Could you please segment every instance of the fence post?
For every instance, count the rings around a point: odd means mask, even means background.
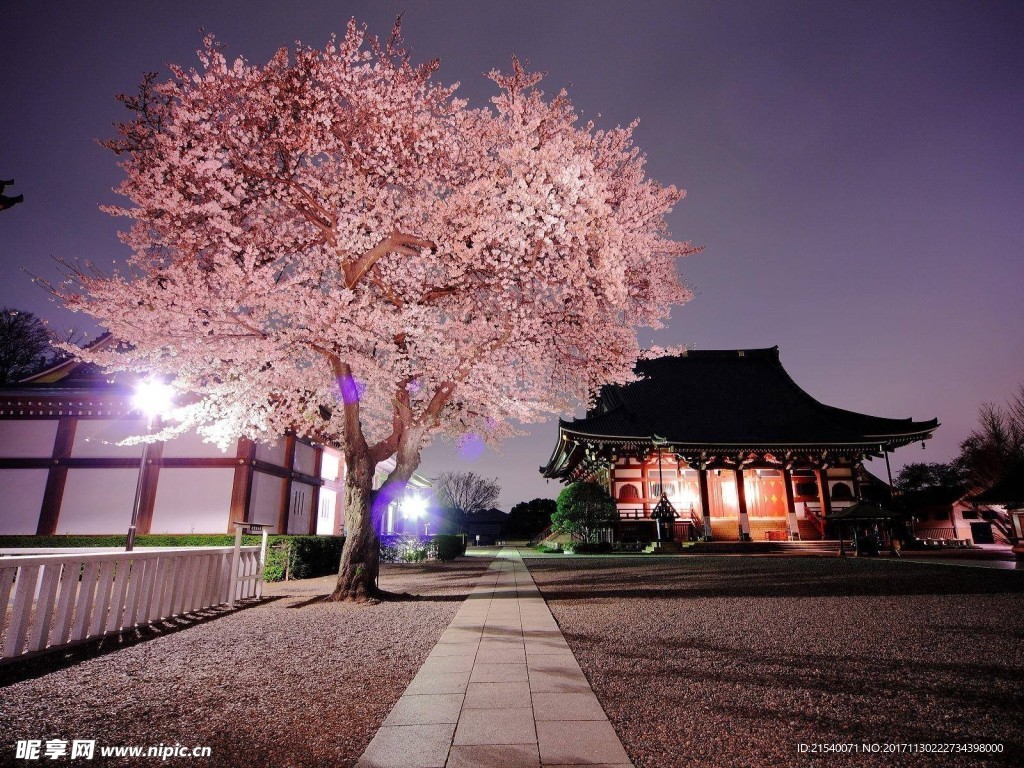
[[[257,578],[255,591],[257,597],[262,597],[262,588],[265,565],[268,546],[268,527],[262,528],[262,538],[260,554],[256,576]]]
[[[234,546],[231,561],[231,566],[229,572],[229,586],[228,607],[233,609],[234,605],[238,581],[238,570],[243,528],[248,524],[243,521],[233,521],[236,531]]]
[[[256,597],[262,597],[262,582],[268,542],[268,533],[272,526],[244,521],[233,521],[236,531],[234,547],[230,572],[230,591],[228,603],[228,608],[234,608],[238,586],[240,580],[238,571],[239,567],[241,545],[243,532],[249,534],[262,533],[262,540],[259,560],[255,575],[256,581],[254,592]]]

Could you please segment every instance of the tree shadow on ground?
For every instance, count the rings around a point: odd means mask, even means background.
[[[848,596],[961,595],[1024,594],[1024,572],[990,569],[953,569],[940,565],[845,558],[822,558],[742,560],[735,558],[702,558],[654,562],[641,559],[563,562],[557,565],[543,561],[529,564],[544,597],[549,601],[629,597],[655,599],[756,598],[814,598]]]
[[[842,652],[786,651],[738,644],[732,645],[711,643],[697,639],[666,639],[659,643],[657,658],[649,658],[650,671],[633,668],[632,677],[636,680],[670,677],[684,683],[735,685],[773,691],[789,688],[828,694],[844,693],[856,696],[871,695],[886,697],[897,687],[900,692],[919,696],[939,696],[953,702],[1024,712],[1024,670],[1006,663],[973,662],[968,656],[946,661],[925,657],[894,659],[864,653]],[[636,661],[636,652],[616,649],[596,638],[575,633],[566,633],[566,638],[574,648],[584,643],[599,647],[603,655],[621,659],[624,666]],[[992,683],[1000,683],[1008,693],[1001,693]]]
[[[62,670],[70,668],[89,660],[102,657],[133,646],[183,631],[237,613],[280,600],[279,596],[247,600],[236,604],[235,608],[215,607],[171,618],[71,645],[47,650],[37,655],[9,660],[0,665],[0,688]]]

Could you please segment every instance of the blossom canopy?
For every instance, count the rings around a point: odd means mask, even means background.
[[[690,293],[677,276],[676,259],[697,249],[671,238],[664,217],[685,193],[646,178],[643,155],[633,144],[633,125],[603,131],[582,123],[564,91],[548,98],[515,58],[510,74],[490,73],[499,91],[486,108],[471,108],[435,79],[437,61],[415,66],[401,46],[398,30],[385,42],[370,37],[353,20],[344,35],[320,48],[281,49],[265,66],[228,58],[213,37],[205,38],[196,70],[173,67],[168,81],[147,75],[138,94],[121,98],[134,115],[106,145],[119,154],[126,175],[118,191],[130,202],[108,210],[133,222],[121,237],[133,250],[126,268],[104,275],[87,264],[70,265],[70,280],[55,290],[70,308],[88,312],[131,347],[127,354],[97,354],[97,361],[113,368],[173,375],[176,388],[196,395],[181,429],[196,426],[221,444],[240,435],[264,440],[289,429],[316,438],[342,435],[347,427],[340,404],[357,401],[365,428],[383,438],[397,422],[455,436],[475,431],[493,442],[513,432],[515,426],[571,407],[604,383],[629,381],[640,351],[635,328],[656,328]]]

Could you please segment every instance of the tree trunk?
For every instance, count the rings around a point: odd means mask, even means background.
[[[380,490],[381,495],[388,503],[401,497],[405,490],[408,482],[414,472],[418,468],[421,458],[421,446],[424,430],[420,425],[404,430],[401,436],[396,454],[396,466]]]
[[[378,532],[381,520],[390,504],[400,499],[412,474],[419,465],[423,428],[418,426],[404,430],[400,436],[396,458],[396,467],[379,490],[373,491],[372,485],[376,461],[372,451],[356,440],[346,442],[345,514],[346,535],[336,587],[330,599],[334,601],[366,602],[380,599],[389,594],[378,587],[380,545]]]
[[[379,538],[373,514],[374,493],[372,489],[374,467],[368,449],[360,450],[354,446],[346,445],[346,469],[344,499],[346,539],[342,554],[337,583],[331,599],[338,601],[347,600],[363,602],[376,597],[378,590],[377,583],[379,567]]]

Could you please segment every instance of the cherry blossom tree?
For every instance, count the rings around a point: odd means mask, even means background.
[[[648,179],[630,127],[602,130],[582,123],[564,91],[549,98],[537,87],[542,75],[528,72],[514,59],[511,73],[490,73],[499,91],[488,108],[471,108],[433,78],[439,63],[412,64],[396,30],[386,42],[371,38],[353,20],[344,35],[320,48],[282,49],[263,66],[226,58],[220,45],[207,36],[196,69],[173,68],[167,82],[147,74],[137,95],[121,97],[133,116],[106,145],[120,155],[126,176],[118,191],[131,202],[108,210],[133,222],[122,238],[133,250],[126,267],[107,275],[87,263],[68,264],[68,281],[55,289],[69,307],[90,313],[131,346],[130,353],[94,356],[109,368],[165,373],[193,398],[176,430],[192,429],[225,446],[238,435],[267,441],[286,431],[343,446],[346,465],[346,539],[335,598],[365,600],[378,596],[378,517],[417,468],[423,446],[435,436],[477,435],[494,445],[526,423],[573,408],[601,383],[628,381],[639,352],[636,327],[656,328],[689,293],[676,274],[676,259],[697,249],[671,238],[664,217],[685,193]],[[379,490],[371,489],[375,465],[395,455],[396,467]]]

